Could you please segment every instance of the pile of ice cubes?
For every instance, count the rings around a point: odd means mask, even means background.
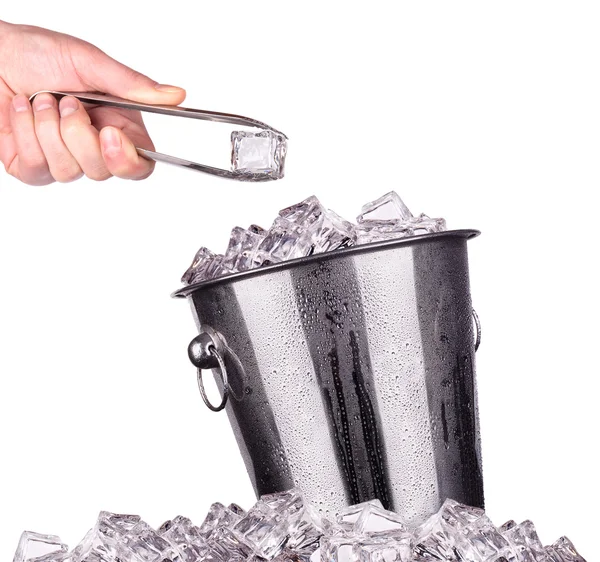
[[[363,206],[356,225],[348,222],[332,211],[325,208],[314,195],[299,203],[282,210],[268,231],[254,224],[247,229],[236,227],[232,230],[228,247],[224,254],[216,254],[204,247],[200,248],[191,265],[182,277],[182,283],[193,284],[227,275],[289,260],[358,245],[444,231],[446,227],[445,219],[431,218],[424,214],[413,216],[396,192],[391,192]]]
[[[346,562],[586,562],[568,539],[563,537],[550,546],[543,547],[532,523],[528,520],[520,524],[510,521],[497,529],[482,510],[447,500],[439,511],[417,529],[410,529],[399,515],[384,509],[377,499],[345,509],[334,521],[328,521],[304,500],[297,488],[286,492],[264,496],[247,512],[235,504],[226,507],[219,503],[214,503],[201,526],[194,526],[189,519],[179,516],[166,522],[156,531],[137,516],[101,512],[96,525],[72,552],[58,537],[27,532],[23,533],[13,562]]]

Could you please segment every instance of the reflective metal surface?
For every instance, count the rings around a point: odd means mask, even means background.
[[[327,512],[336,512],[344,506],[376,498],[415,525],[437,509],[447,496],[473,506],[484,506],[474,359],[474,326],[469,288],[467,242],[477,231],[451,231],[319,255],[187,288],[175,294],[189,298],[198,327],[206,325],[220,333],[238,360],[225,359],[231,393],[226,409],[257,495],[283,490],[298,484],[310,500]]]

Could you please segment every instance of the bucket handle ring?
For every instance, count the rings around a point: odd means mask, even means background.
[[[224,353],[228,348],[223,336],[209,326],[201,326],[201,333],[191,341],[188,347],[188,355],[191,361],[197,368],[197,383],[202,399],[205,404],[211,411],[218,412],[224,409],[227,403],[230,392],[230,387],[228,382],[227,371],[224,359]],[[202,369],[218,369],[223,385],[223,396],[220,404],[216,406],[212,404],[206,393],[202,377]]]
[[[476,338],[474,348],[476,352],[478,350],[481,343],[481,325],[478,314],[476,313],[475,309],[472,309],[472,316],[475,324],[476,332]]]

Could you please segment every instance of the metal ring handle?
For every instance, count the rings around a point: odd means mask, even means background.
[[[475,324],[476,330],[476,334],[475,346],[474,348],[476,352],[480,346],[481,342],[481,326],[479,318],[475,310],[476,309],[472,309],[472,316]]]
[[[214,406],[210,401],[205,390],[202,378],[202,368],[197,368],[197,381],[199,390],[204,403],[211,411],[218,412],[224,409],[227,403],[229,394],[229,386],[227,376],[227,370],[223,359],[220,354],[214,346],[210,346],[209,351],[211,355],[215,357],[218,363],[221,377],[223,384],[223,397],[221,402],[218,406]]]

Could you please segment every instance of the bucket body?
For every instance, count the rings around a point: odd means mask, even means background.
[[[474,359],[476,338],[469,287],[467,240],[479,233],[463,230],[389,241],[323,254],[191,286],[175,293],[189,299],[198,327],[203,331],[207,325],[223,337],[236,360],[225,360],[230,394],[226,409],[257,496],[299,486],[308,499],[327,514],[338,512],[343,507],[376,498],[387,508],[403,515],[410,524],[417,524],[438,509],[446,498],[482,508],[484,503]]]

